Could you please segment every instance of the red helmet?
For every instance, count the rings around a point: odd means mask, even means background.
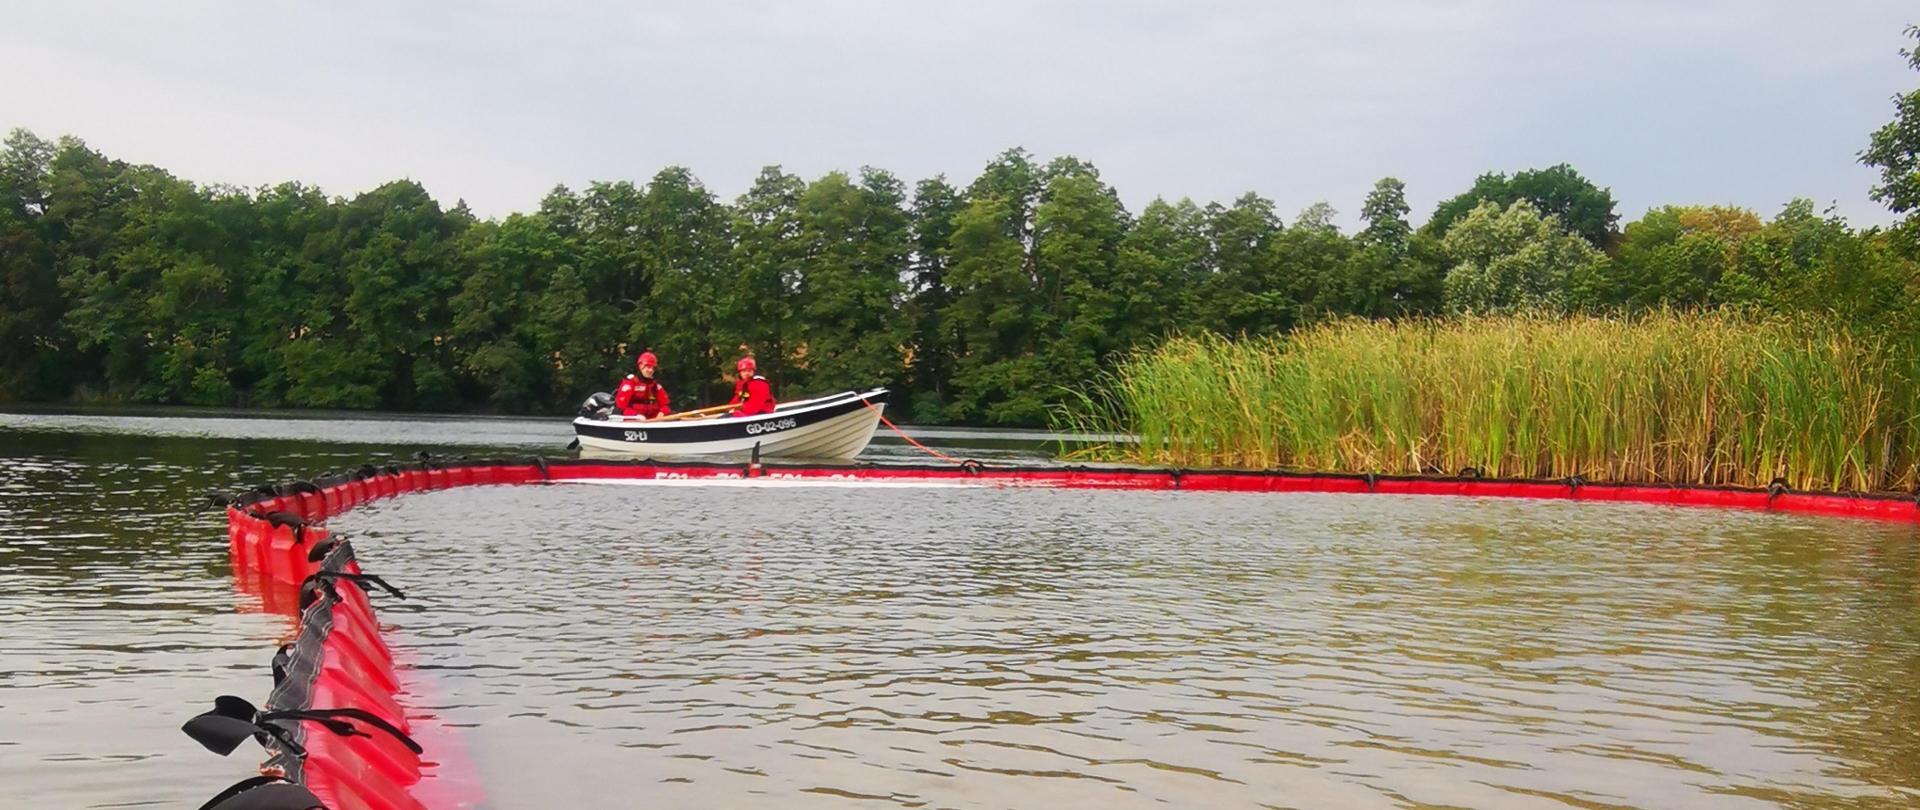
[[[740,359],[736,365],[736,370],[741,373],[755,373],[757,366],[753,357],[749,356]]]
[[[658,367],[657,357],[651,351],[646,351],[641,353],[638,357],[636,367]]]

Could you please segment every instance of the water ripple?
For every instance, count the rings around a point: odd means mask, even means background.
[[[1920,780],[1920,699],[1909,678],[1920,673],[1920,560],[1912,527],[1655,507],[1406,498],[976,490],[578,487],[439,492],[374,507],[342,521],[376,571],[402,579],[428,571],[417,610],[389,614],[395,641],[432,666],[447,703],[433,708],[460,723],[500,806],[591,804],[604,798],[595,774],[616,773],[663,805],[980,807],[1047,806],[1871,807],[1904,805]]]

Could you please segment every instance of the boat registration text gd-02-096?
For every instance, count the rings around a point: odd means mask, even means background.
[[[746,429],[750,435],[755,435],[789,429],[797,426],[797,422],[793,417],[769,422],[749,424]]]

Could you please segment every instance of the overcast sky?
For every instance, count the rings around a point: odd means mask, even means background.
[[[1226,201],[1249,189],[1275,199],[1285,213],[1325,199],[1351,223],[1371,182],[1388,174],[1406,180],[1416,222],[1482,172],[1569,163],[1614,193],[1627,220],[1664,203],[1736,203],[1770,214],[1791,197],[1806,195],[1864,225],[1890,219],[1866,194],[1875,174],[1854,160],[1872,130],[1891,118],[1890,96],[1920,84],[1898,55],[1903,24],[1920,20],[1913,0],[1614,0],[1610,2],[890,2],[647,3],[577,1],[551,4],[279,3],[29,3],[12,7],[0,32],[0,127],[79,136],[113,157],[159,165],[192,180],[253,186],[297,178],[344,196],[411,176],[448,204],[460,197],[486,217],[531,209],[553,184],[647,178],[666,164],[688,165],[720,196],[733,198],[770,162],[807,177],[873,164],[911,181],[941,173],[962,184],[1005,147],[1091,159],[1134,211],[1156,196]]]

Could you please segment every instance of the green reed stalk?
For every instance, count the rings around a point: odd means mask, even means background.
[[[1229,340],[1212,334],[1177,338],[1120,362],[1105,392],[1065,407],[1058,424],[1071,429],[1134,434],[1139,443],[1094,449],[1097,457],[1151,464],[1417,474],[1480,468],[1490,475],[1550,478],[1578,475],[1594,480],[1764,486],[1779,477],[1798,489],[1905,490],[1920,485],[1920,362],[1911,348],[1815,321],[1663,312],[1631,319],[1516,317],[1384,322],[1344,321],[1306,329],[1284,339]]]

